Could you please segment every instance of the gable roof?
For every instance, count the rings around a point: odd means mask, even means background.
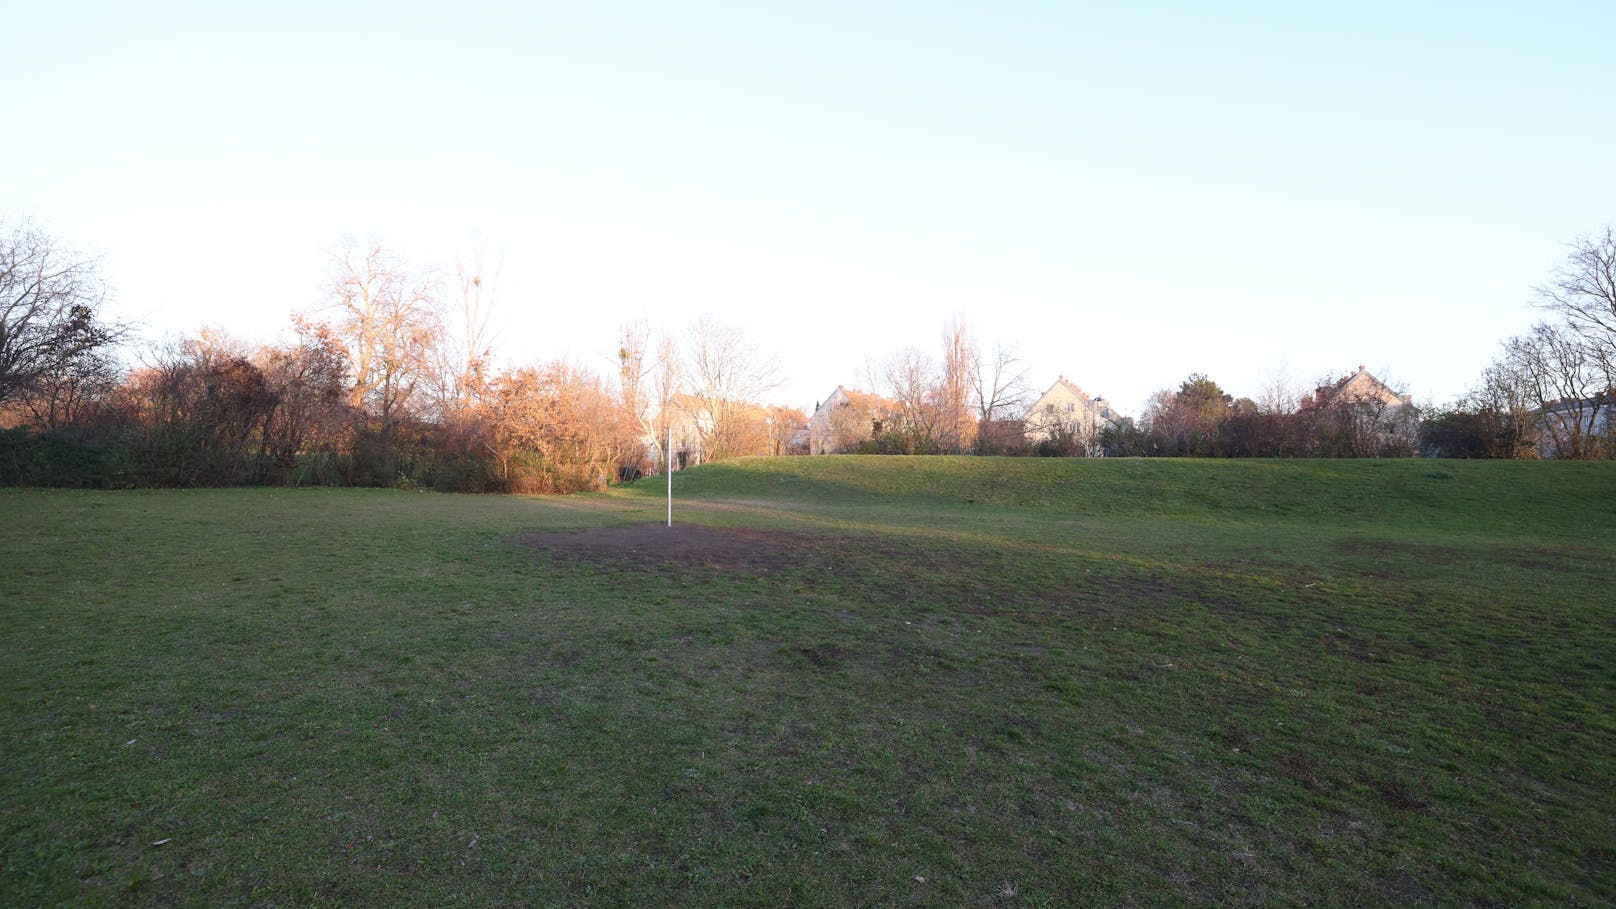
[[[1061,388],[1066,390],[1076,396],[1086,398],[1088,397],[1081,388],[1063,377],[1058,378],[1055,384],[1051,386],[1051,391],[1057,388]]]
[[[1389,405],[1412,406],[1412,395],[1401,395],[1370,373],[1361,363],[1356,372],[1350,373],[1333,382],[1318,386],[1313,394],[1304,396],[1300,410],[1316,410],[1329,407],[1338,402],[1344,403],[1372,399],[1379,400]]]
[[[1028,409],[1029,416],[1039,410],[1051,397],[1062,398],[1070,396],[1103,419],[1112,420],[1114,417],[1104,397],[1091,397],[1078,386],[1062,374],[1050,388],[1037,398]],[[1065,391],[1065,395],[1057,394]]]
[[[1047,397],[1058,389],[1062,389],[1082,400],[1090,400],[1090,396],[1083,392],[1081,388],[1069,380],[1062,374],[1040,398]]]
[[[888,411],[896,408],[896,403],[876,394],[847,389],[839,384],[835,391],[815,408],[814,416],[818,416],[840,398],[843,398],[839,403],[864,413],[875,413]]]

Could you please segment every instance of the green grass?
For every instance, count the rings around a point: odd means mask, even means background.
[[[1616,464],[798,458],[733,462],[678,474],[678,520],[784,532],[780,566],[758,572],[573,558],[516,544],[521,533],[661,520],[659,479],[596,496],[544,500],[371,491],[0,492],[0,905],[552,905],[1611,905],[1616,890]]]

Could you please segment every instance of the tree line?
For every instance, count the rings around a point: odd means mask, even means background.
[[[133,331],[104,317],[107,290],[96,265],[29,222],[0,226],[0,485],[139,486],[294,485],[404,486],[460,491],[561,492],[595,489],[672,463],[808,451],[808,416],[800,410],[758,403],[780,384],[780,367],[737,327],[703,318],[679,334],[654,335],[642,322],[622,327],[615,371],[605,372],[565,360],[500,368],[494,357],[498,272],[476,254],[446,275],[413,265],[381,244],[349,245],[336,255],[325,305],[293,316],[284,341],[254,345],[212,329],[141,351],[134,366],[121,365]],[[947,322],[935,353],[909,347],[869,363],[861,380],[875,401],[835,450],[911,454],[1311,457],[1403,456],[1596,458],[1616,456],[1611,421],[1616,374],[1616,238],[1608,229],[1574,244],[1566,262],[1535,295],[1545,319],[1507,342],[1471,391],[1417,420],[1397,393],[1339,394],[1351,376],[1306,394],[1277,381],[1256,398],[1235,398],[1201,373],[1154,395],[1137,421],[1094,406],[1100,420],[1027,412],[1036,395],[1013,349],[983,350],[963,319]]]
[[[708,321],[692,328],[687,346],[668,338],[652,353],[643,327],[625,329],[618,377],[563,360],[497,369],[491,320],[498,300],[498,275],[477,257],[456,267],[452,280],[412,265],[382,245],[350,246],[337,254],[325,306],[292,316],[288,341],[252,345],[213,329],[143,350],[132,369],[120,366],[116,353],[132,332],[102,319],[105,292],[94,264],[26,222],[0,235],[0,428],[0,485],[135,486],[303,485],[396,486],[458,491],[559,493],[597,488],[665,462],[666,454],[647,443],[676,392],[713,403],[720,419],[703,421],[706,446],[723,457],[770,452],[769,421],[804,421],[800,412],[755,414],[732,404],[765,393],[774,381],[737,329]]]
[[[949,453],[1046,457],[1401,457],[1422,453],[1420,424],[1411,405],[1392,397],[1347,395],[1327,400],[1291,391],[1257,400],[1233,397],[1206,375],[1193,373],[1176,388],[1156,391],[1139,419],[1115,414],[1099,399],[1089,399],[1090,417],[1028,406],[1034,395],[1022,385],[1010,384],[991,397],[985,389],[996,387],[988,380],[966,399],[971,406],[964,421],[949,420],[947,384],[933,382],[931,395],[882,395],[881,426],[850,444],[844,442],[829,450],[852,453],[942,454]],[[878,382],[871,386],[889,393],[895,386]]]
[[[1000,349],[985,357],[958,319],[946,325],[939,354],[909,347],[872,364],[862,379],[879,401],[854,408],[870,433],[840,434],[834,450],[873,453],[963,453],[1058,456],[1354,457],[1434,456],[1456,458],[1528,458],[1595,459],[1616,457],[1616,233],[1608,226],[1602,233],[1579,239],[1548,282],[1534,290],[1534,303],[1544,317],[1525,334],[1507,339],[1478,382],[1453,402],[1418,412],[1409,396],[1376,380],[1322,379],[1308,392],[1283,376],[1272,379],[1257,397],[1234,397],[1204,374],[1192,373],[1176,387],[1155,392],[1137,419],[1113,414],[1092,399],[1087,419],[1028,408],[1034,396],[1013,352]]]

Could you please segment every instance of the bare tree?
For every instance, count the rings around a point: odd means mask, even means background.
[[[468,258],[456,264],[458,305],[451,318],[446,318],[440,335],[432,350],[433,367],[431,375],[434,406],[444,423],[469,413],[488,386],[496,337],[493,321],[497,303],[500,268],[498,263],[488,264],[483,244],[475,243]]]
[[[682,383],[679,352],[674,339],[664,335],[658,342],[654,370],[649,384],[652,400],[646,408],[652,412],[650,420],[661,467],[667,470],[674,453],[668,446],[669,431],[675,404]]]
[[[1540,448],[1541,430],[1534,412],[1539,405],[1533,399],[1532,384],[1525,375],[1522,364],[1501,356],[1484,370],[1480,386],[1469,394],[1465,405],[1476,415],[1481,453],[1490,458],[1537,458]]]
[[[618,380],[619,398],[624,408],[638,421],[644,421],[646,431],[650,432],[647,395],[648,369],[654,369],[654,363],[648,363],[649,328],[642,319],[622,326],[620,330],[618,356]]]
[[[943,452],[960,453],[972,447],[976,441],[977,423],[972,414],[973,391],[976,384],[975,370],[980,364],[980,352],[968,325],[957,315],[944,325],[942,367],[935,393],[938,416],[938,440]]]
[[[878,434],[883,450],[906,454],[935,454],[942,450],[941,436],[943,417],[938,390],[942,383],[941,372],[935,361],[920,348],[910,347],[896,351],[881,362],[866,367],[871,381],[883,396],[889,399],[893,406],[893,425],[882,425]]]
[[[997,345],[990,358],[984,359],[978,351],[971,369],[973,384],[972,397],[976,405],[977,431],[976,450],[983,454],[1003,452],[1022,442],[1022,427],[1013,425],[1015,416],[1021,413],[1031,392],[1022,363],[1012,348]]]
[[[996,349],[992,362],[986,362],[967,324],[958,315],[943,325],[941,357],[935,358],[914,346],[895,351],[883,360],[865,365],[866,382],[891,402],[894,420],[880,429],[876,441],[883,451],[911,454],[960,453],[976,449],[982,424],[1007,417],[1014,410],[1018,410],[1026,393],[1025,380],[1014,354],[1005,348]]]
[[[1535,288],[1539,307],[1562,316],[1570,329],[1586,343],[1607,388],[1616,385],[1616,232],[1608,224],[1602,234],[1582,238],[1573,244],[1571,253],[1548,284]]]
[[[1521,384],[1523,393],[1533,402],[1536,427],[1541,434],[1544,453],[1560,458],[1577,459],[1599,458],[1607,453],[1599,428],[1601,406],[1608,401],[1608,384],[1600,353],[1580,332],[1566,326],[1538,323],[1530,334],[1507,340],[1500,373]]]
[[[25,389],[12,399],[12,413],[21,415],[23,421],[40,430],[53,431],[79,425],[118,389],[121,379],[121,371],[105,349],[84,350],[55,369],[39,376]],[[0,425],[4,425],[6,417],[0,413]],[[0,405],[0,412],[8,410],[5,405]]]
[[[673,403],[679,388],[679,360],[677,348],[672,338],[665,335],[654,339],[649,327],[642,319],[621,326],[618,353],[618,389],[621,406],[633,421],[642,440],[649,440],[653,449],[654,470],[666,463],[667,434]]]
[[[1263,374],[1258,398],[1255,403],[1260,413],[1270,415],[1286,415],[1294,413],[1298,409],[1303,393],[1302,389],[1293,377],[1288,362],[1280,362],[1270,366]]]
[[[779,385],[779,367],[775,359],[760,352],[755,343],[740,329],[710,317],[702,317],[690,330],[684,358],[683,383],[690,399],[687,407],[700,435],[706,460],[717,460],[756,452],[756,402]]]
[[[340,315],[335,329],[346,345],[352,373],[348,404],[357,410],[364,410],[377,417],[384,437],[407,412],[425,375],[441,332],[437,282],[429,275],[412,274],[404,263],[377,243],[358,250],[348,246],[337,255],[338,269],[332,288],[332,306]]]
[[[112,345],[123,335],[123,328],[97,320],[106,292],[93,261],[64,249],[42,231],[25,222],[0,232],[0,405],[29,388],[42,378],[64,369],[80,356]]]
[[[196,364],[207,365],[233,359],[242,359],[248,356],[251,347],[243,340],[231,334],[219,325],[203,325],[194,336],[181,339],[177,343],[178,349]]]

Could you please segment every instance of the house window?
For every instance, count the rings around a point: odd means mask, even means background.
[[[1066,407],[1067,413],[1075,413],[1075,402],[1068,402]]]

